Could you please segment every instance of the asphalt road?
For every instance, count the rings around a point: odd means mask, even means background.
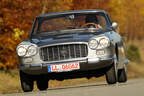
[[[1,96],[144,96],[144,79],[134,79],[132,80],[127,81],[129,82],[122,84],[118,84],[120,83],[113,85],[108,85],[104,82],[93,83],[89,83],[81,85],[75,86],[65,87],[50,89],[46,91],[38,91],[26,93],[22,93],[6,94]]]

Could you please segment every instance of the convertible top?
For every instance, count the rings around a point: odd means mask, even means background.
[[[58,12],[45,14],[39,16],[36,18],[49,17],[54,16],[65,15],[70,14],[74,14],[77,13],[75,14],[80,13],[94,13],[98,12],[101,13],[105,13],[105,14],[107,13],[103,10],[89,9],[87,10],[78,10],[70,11]]]

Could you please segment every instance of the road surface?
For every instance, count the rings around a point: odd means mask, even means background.
[[[144,79],[132,79],[134,80],[129,80],[127,83],[123,84],[118,84],[120,83],[113,85],[108,85],[104,82],[94,83],[89,83],[81,85],[73,86],[69,87],[65,87],[50,89],[46,91],[38,91],[26,93],[20,93],[6,94],[1,96],[144,96]]]

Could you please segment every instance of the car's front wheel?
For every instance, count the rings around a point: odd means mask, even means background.
[[[46,77],[42,75],[38,77],[36,81],[37,85],[37,88],[41,91],[46,90],[48,87],[48,81],[49,81],[47,77],[46,79]]]
[[[33,81],[32,76],[29,75],[21,71],[20,72],[20,76],[21,86],[24,92],[31,92],[33,89],[34,82]]]
[[[117,81],[117,68],[115,66],[117,65],[113,64],[106,73],[106,80],[108,84],[115,84]]]
[[[125,83],[127,80],[127,67],[124,63],[124,68],[123,69],[119,69],[118,72],[118,82],[121,83]]]

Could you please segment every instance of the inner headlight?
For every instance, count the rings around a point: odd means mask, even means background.
[[[37,52],[37,48],[36,47],[32,45],[33,46],[28,47],[27,52],[27,56],[31,56],[36,54]]]
[[[95,39],[91,39],[89,42],[89,47],[92,49],[96,49],[98,45],[98,41]]]
[[[105,38],[107,37],[100,39],[99,44],[99,48],[105,48],[109,46],[110,44],[109,38]]]
[[[17,54],[20,56],[25,56],[27,51],[25,47],[21,46],[17,48]]]
[[[33,44],[31,45],[27,44],[29,45],[19,45],[17,48],[17,52],[18,56],[22,56],[27,57],[35,55],[37,52],[37,46]]]

